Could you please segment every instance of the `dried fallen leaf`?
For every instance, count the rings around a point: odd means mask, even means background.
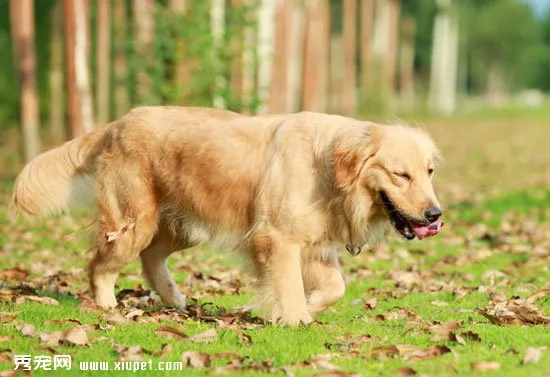
[[[17,371],[13,370],[5,370],[0,372],[0,377],[14,377],[18,375]]]
[[[36,348],[36,350],[45,351],[52,354],[58,354],[58,351],[52,347],[45,346],[41,346],[41,347]]]
[[[16,318],[17,314],[15,313],[7,313],[3,312],[1,313],[0,314],[0,324],[4,324],[9,322]]]
[[[295,377],[295,375],[293,371],[288,367],[281,367],[281,371],[284,373],[286,377]]]
[[[124,317],[128,319],[132,320],[143,315],[145,313],[144,310],[139,309],[135,309],[126,314]]]
[[[119,355],[120,360],[129,361],[137,361],[141,360],[144,352],[143,347],[135,345],[137,346],[118,346],[117,349],[116,349]]]
[[[377,299],[376,297],[372,297],[364,302],[364,308],[367,310],[373,310],[376,308],[377,304]]]
[[[541,358],[542,354],[542,352],[541,351],[545,348],[543,347],[528,347],[526,350],[524,357],[522,361],[523,364],[528,364],[530,363],[535,364],[539,362]]]
[[[431,341],[452,340],[457,341],[454,333],[460,326],[459,321],[450,321],[448,322],[440,323],[436,323],[432,325],[428,328],[428,331],[434,334]]]
[[[162,345],[160,350],[152,352],[152,355],[159,357],[163,357],[171,353],[173,348],[171,344],[167,344],[167,343]]]
[[[59,305],[59,302],[56,300],[50,297],[44,296],[34,296],[30,295],[32,296],[24,296],[25,299],[30,301],[37,302],[42,304],[53,305]]]
[[[11,355],[12,350],[10,349],[0,349],[0,362],[7,363],[8,363],[12,362],[12,358],[13,359]]]
[[[195,368],[202,368],[210,366],[211,362],[210,355],[201,352],[195,351],[187,351],[182,354],[182,360],[185,366]]]
[[[464,338],[460,335],[454,332],[450,332],[449,335],[449,340],[457,342],[457,343],[462,345],[466,345],[466,342]]]
[[[471,367],[474,371],[481,372],[496,370],[500,369],[501,365],[499,362],[496,362],[482,361],[480,362],[473,362],[471,363]]]
[[[23,280],[25,279],[29,276],[29,272],[18,267],[15,267],[15,268],[3,270],[0,270],[0,280]]]
[[[323,373],[312,375],[315,377],[359,377],[362,375],[358,373],[339,371],[328,371]]]
[[[387,346],[382,346],[373,348],[370,352],[370,356],[375,359],[378,360],[383,360],[391,358],[393,358],[399,355],[399,350],[397,346],[395,345],[385,345]]]
[[[10,341],[14,338],[10,336],[0,336],[0,343]]]
[[[19,324],[21,325],[17,325],[16,327],[21,333],[24,336],[32,337],[36,335],[36,331],[33,325],[29,324]]]
[[[550,317],[545,316],[534,303],[535,300],[546,295],[550,294],[550,290],[542,290],[525,299],[513,298],[507,301],[491,302],[483,309],[478,309],[478,313],[489,319],[491,323],[502,325],[518,324],[519,325],[529,325],[550,324]]]
[[[444,306],[448,306],[449,304],[450,303],[443,301],[439,300],[435,300],[430,302],[431,305],[440,307]]]
[[[187,340],[194,342],[211,342],[217,340],[218,336],[218,335],[215,329],[209,329],[201,333],[192,336]]]
[[[51,347],[59,345],[63,336],[63,332],[61,331],[54,331],[56,332],[48,333],[39,333],[39,336],[40,340],[44,346]]]
[[[447,346],[443,345],[435,345],[428,348],[429,349],[424,349],[416,350],[409,354],[405,354],[404,357],[405,360],[421,360],[430,359],[452,352]]]
[[[70,323],[74,323],[78,325],[82,325],[82,324],[79,320],[75,319],[70,319],[62,319],[48,320],[43,323],[46,324],[61,324]]]
[[[253,341],[251,335],[245,333],[240,331],[238,331],[237,334],[240,340],[244,342],[246,344],[253,344]]]
[[[399,377],[409,377],[416,376],[417,374],[417,372],[412,368],[408,367],[404,367],[399,369],[396,376]]]
[[[179,330],[173,327],[167,326],[161,326],[154,331],[160,336],[178,340],[186,340],[189,338],[186,334]]]
[[[128,322],[128,318],[121,315],[122,314],[116,313],[106,313],[101,316],[100,319],[108,323],[108,324],[115,325]]]
[[[62,339],[62,342],[67,343],[73,345],[87,345],[89,341],[88,338],[87,333],[85,329],[81,327],[75,327],[75,328],[68,330],[64,335]]]
[[[104,312],[104,309],[96,303],[86,298],[85,300],[84,298],[80,306],[80,311],[85,312]]]
[[[447,346],[441,345],[435,345],[425,349],[421,349],[415,346],[409,345],[388,345],[374,348],[370,351],[370,356],[375,359],[386,359],[398,356],[405,360],[422,360],[434,358],[452,352]]]
[[[468,340],[477,342],[481,341],[479,334],[475,333],[470,330],[463,332],[460,334],[463,338],[468,339]]]

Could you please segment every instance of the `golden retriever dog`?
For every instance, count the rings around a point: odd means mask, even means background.
[[[384,126],[339,116],[305,112],[294,114],[262,116],[245,116],[224,110],[172,107],[142,107],[103,127],[38,156],[23,169],[14,185],[13,204],[25,214],[40,215],[58,212],[77,204],[81,199],[94,198],[98,211],[96,225],[91,242],[93,254],[89,267],[91,289],[97,303],[106,308],[116,307],[115,284],[120,270],[139,255],[146,280],[167,305],[185,309],[185,300],[168,274],[166,260],[171,253],[209,241],[219,241],[241,251],[248,259],[259,284],[261,301],[269,306],[268,317],[275,322],[291,325],[305,324],[344,296],[345,284],[338,263],[335,244],[346,244],[350,253],[357,253],[363,245],[381,238],[391,226],[406,239],[421,238],[439,233],[441,210],[432,185],[438,150],[428,134],[421,130],[400,126]]]

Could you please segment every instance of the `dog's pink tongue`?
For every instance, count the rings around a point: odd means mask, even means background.
[[[432,236],[438,234],[444,224],[444,222],[440,220],[426,226],[417,226],[413,225],[412,228],[419,240],[421,240],[426,237]]]

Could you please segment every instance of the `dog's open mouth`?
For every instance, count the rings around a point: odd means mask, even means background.
[[[408,240],[412,240],[416,236],[420,241],[424,238],[438,234],[444,224],[440,219],[432,223],[418,223],[409,220],[400,212],[389,198],[385,192],[381,191],[380,193],[382,201],[385,207],[392,224],[399,233]]]

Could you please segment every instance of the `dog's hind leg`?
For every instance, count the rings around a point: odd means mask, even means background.
[[[149,246],[140,253],[141,262],[144,275],[153,290],[159,294],[165,304],[180,309],[185,309],[186,303],[186,297],[182,296],[177,286],[170,277],[166,262],[169,255],[176,251],[189,246],[176,241],[167,230],[161,229],[158,234]]]
[[[108,309],[117,305],[114,293],[115,283],[121,270],[138,256],[138,254],[150,244],[157,230],[158,224],[158,217],[156,201],[149,185],[139,177],[141,172],[133,170],[128,166],[123,170],[105,169],[101,174],[97,175],[103,179],[97,181],[97,192],[99,210],[98,217],[98,227],[92,239],[92,248],[96,251],[89,264],[88,270],[90,279],[91,290],[97,304]]]
[[[303,269],[304,291],[305,289],[307,300],[307,310],[313,317],[325,310],[338,301],[345,295],[345,282],[339,268],[330,262],[312,261],[303,265]]]

